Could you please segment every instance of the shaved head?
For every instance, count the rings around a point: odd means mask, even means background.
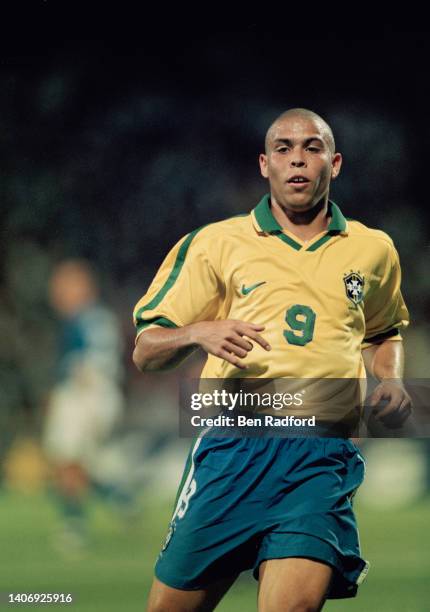
[[[294,108],[281,113],[268,129],[265,142],[266,152],[259,155],[260,172],[270,183],[271,201],[282,217],[286,210],[297,212],[306,212],[317,206],[327,207],[330,184],[339,174],[342,162],[342,155],[336,151],[332,130],[325,120],[313,111],[302,108]]]
[[[331,153],[335,154],[335,143],[333,134],[331,128],[323,118],[316,113],[308,109],[300,108],[294,108],[286,111],[279,115],[271,125],[266,133],[265,142],[265,149],[266,153],[269,151],[271,143],[274,141],[277,130],[280,125],[284,120],[298,118],[313,121],[320,129],[323,137]]]

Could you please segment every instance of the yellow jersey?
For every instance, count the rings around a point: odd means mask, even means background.
[[[267,378],[366,378],[361,352],[362,348],[386,339],[397,341],[401,340],[400,330],[408,324],[408,312],[400,290],[401,274],[398,255],[390,237],[384,232],[369,228],[357,221],[346,219],[337,205],[330,199],[328,213],[331,219],[327,230],[304,243],[278,224],[271,211],[268,193],[250,213],[207,225],[190,233],[179,241],[168,254],[147,291],[134,308],[134,321],[138,334],[153,326],[174,328],[205,320],[236,319],[264,325],[263,336],[273,348],[267,352],[256,343],[243,361],[247,366],[246,372],[217,357],[209,354],[201,378],[234,378],[238,377]]]

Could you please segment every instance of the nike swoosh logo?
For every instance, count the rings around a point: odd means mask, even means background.
[[[243,284],[241,289],[242,295],[247,295],[253,291],[253,290],[262,285],[266,283],[266,281],[263,281],[256,283],[247,287]]]

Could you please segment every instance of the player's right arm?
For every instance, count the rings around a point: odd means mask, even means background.
[[[265,328],[257,323],[226,319],[225,298],[227,289],[223,278],[218,235],[209,228],[202,228],[184,237],[172,248],[162,264],[146,293],[137,304],[134,311],[134,322],[137,329],[137,339],[132,359],[140,371],[165,369],[173,366],[199,346],[208,353],[225,360],[240,368],[246,367],[241,361],[252,348],[253,340],[265,348],[269,345],[259,334]]]
[[[268,351],[270,346],[259,333],[264,330],[264,326],[237,320],[217,321],[202,321],[176,329],[153,328],[143,332],[138,338],[133,355],[133,360],[137,368],[141,371],[162,370],[176,365],[191,352],[199,346],[206,352],[227,361],[241,369],[247,369],[241,361],[253,347],[251,340],[255,341]]]

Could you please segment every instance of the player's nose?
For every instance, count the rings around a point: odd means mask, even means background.
[[[292,158],[290,163],[292,167],[302,167],[306,165],[304,159],[301,158],[300,155],[297,155]]]

